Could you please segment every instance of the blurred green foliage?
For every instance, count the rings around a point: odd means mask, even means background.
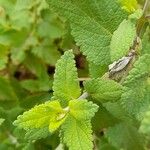
[[[56,62],[64,52],[67,49],[73,48],[78,54],[78,48],[74,44],[73,38],[70,34],[69,26],[64,18],[60,18],[57,14],[52,13],[48,5],[45,0],[0,0],[0,126],[0,149],[4,150],[13,149],[22,149],[27,150],[35,148],[39,150],[42,144],[42,149],[53,149],[59,144],[58,139],[56,135],[51,136],[51,139],[55,139],[54,141],[49,139],[46,134],[48,132],[38,131],[34,131],[27,134],[24,139],[25,133],[19,129],[15,129],[12,123],[20,113],[36,105],[46,101],[50,99],[52,94],[52,86],[54,70]],[[39,132],[43,132],[43,138],[46,137],[48,138],[43,141],[35,141],[35,139],[38,139]],[[30,138],[32,142],[27,142]]]

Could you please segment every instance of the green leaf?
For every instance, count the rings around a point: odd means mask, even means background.
[[[100,65],[109,64],[110,62],[110,49],[109,47],[112,34],[116,29],[121,22],[127,15],[120,7],[117,3],[116,0],[88,0],[84,1],[76,0],[68,0],[64,1],[60,0],[47,0],[50,6],[57,12],[67,18],[70,22],[72,30],[72,34],[76,41],[78,46],[80,46],[82,53],[87,56],[88,60],[96,64],[102,64]]]
[[[11,58],[14,64],[18,65],[18,64],[22,63],[25,59],[26,55],[24,50],[22,49],[24,48],[12,48],[11,51]]]
[[[2,124],[5,120],[6,119],[0,118],[0,127]]]
[[[69,148],[69,150],[91,150],[93,148],[92,139],[92,135],[91,124],[89,120],[78,120],[73,117],[74,116],[69,115],[65,122],[62,126],[62,135],[63,135],[62,139],[65,144],[66,142],[66,144]]]
[[[149,108],[148,110],[144,115],[144,117],[142,121],[141,120],[141,125],[139,129],[140,132],[146,134],[146,135],[150,135],[150,113]]]
[[[148,79],[150,72],[150,55],[146,54],[142,56],[141,56],[134,65],[132,70],[130,71],[128,76],[123,84],[124,84],[124,87],[122,96],[120,101],[123,107],[129,114],[134,116],[138,119],[141,120],[143,117],[144,113],[148,110],[148,106],[150,105],[149,96],[150,98],[150,86],[148,80]]]
[[[27,133],[25,135],[25,139],[30,140],[30,141],[33,140],[38,140],[44,138],[46,138],[49,134],[50,136],[50,134],[47,127],[43,128],[33,129],[27,130]]]
[[[66,51],[65,53],[58,62],[57,61],[56,68],[54,78],[53,88],[54,92],[54,99],[59,99],[62,105],[67,105],[68,101],[78,98],[80,95],[80,89],[77,74],[77,70],[75,66],[74,56],[72,52],[73,51]]]
[[[89,120],[94,116],[96,111],[98,110],[98,106],[97,105],[92,103],[91,101],[89,102],[86,100],[71,100],[69,103],[70,114],[77,119],[81,120],[85,120],[89,119]]]
[[[122,5],[123,7],[122,8],[129,12],[134,12],[138,7],[138,5],[137,0],[118,0]]]
[[[57,47],[56,47],[52,45],[47,45],[49,46],[43,46],[35,47],[32,49],[32,53],[33,53],[40,58],[46,63],[51,64],[49,65],[54,66],[59,58],[60,58],[61,55],[60,54],[57,50]]]
[[[105,137],[101,137],[98,141],[98,144],[99,150],[119,150],[117,149],[109,143],[108,142],[106,138]]]
[[[36,56],[29,52],[27,54],[26,52],[26,57],[24,61],[24,65],[35,75],[39,78],[45,80],[49,79],[48,78],[47,69],[46,71],[46,66],[41,59],[40,59]]]
[[[135,23],[130,20],[123,20],[123,22],[119,25],[118,29],[114,32],[112,37],[110,46],[111,52],[110,50],[111,54],[111,60],[113,61],[117,60],[122,57],[128,54],[129,50],[130,50],[130,46],[132,46],[134,40],[136,35],[136,28]]]
[[[23,88],[31,92],[35,92],[48,91],[52,88],[52,79],[50,80],[46,79],[42,80],[43,79],[36,80],[28,79],[30,80],[25,80],[21,81],[21,84]]]
[[[92,145],[92,137],[91,122],[90,124],[91,118],[96,114],[94,113],[98,110],[98,106],[97,105],[87,101],[88,100],[73,100],[69,102],[69,114],[67,118],[62,126],[61,130],[63,142],[66,143],[70,150],[77,150],[75,149],[82,150],[91,150],[93,146]]]
[[[108,66],[106,65],[97,65],[91,62],[89,62],[89,73],[92,79],[93,78],[98,78],[102,76],[103,74],[104,76],[104,72],[105,74],[108,70]]]
[[[47,91],[51,89],[52,87],[52,77],[51,79],[47,72],[46,64],[44,64],[44,62],[40,59],[29,52],[29,53],[26,54],[26,57],[24,61],[24,65],[38,78],[34,80],[30,79],[21,81],[21,83],[22,87],[32,92]]]
[[[141,53],[144,54],[150,54],[150,29],[148,28],[145,33],[142,40],[142,49]]]
[[[136,123],[134,119],[132,118],[131,117],[128,113],[125,113],[127,112],[123,109],[122,108],[120,103],[119,102],[120,101],[114,102],[116,103],[112,102],[114,103],[109,102],[102,105],[108,110],[106,111],[110,111],[108,112],[120,121],[123,121],[124,122],[133,124]]]
[[[105,134],[105,135],[108,139],[109,142],[114,146],[119,149],[132,150],[144,150],[143,145],[144,145],[144,141],[143,137],[139,134],[136,128],[128,124],[120,123],[121,124],[116,124],[115,126],[108,128],[108,129]]]
[[[37,1],[31,0],[24,0],[26,1],[22,0],[17,0],[16,6],[15,7],[17,10],[30,9],[35,5],[39,2],[36,0]]]
[[[56,130],[63,122],[66,115],[66,111],[62,109],[59,102],[57,101],[50,101],[52,102],[47,102],[44,104],[43,104],[36,106],[28,111],[23,113],[23,115],[18,116],[16,121],[14,122],[14,126],[15,125],[26,130],[28,129],[41,128],[50,126],[49,127],[49,131],[52,132]]]
[[[115,124],[119,121],[118,119],[113,116],[113,114],[112,114],[108,111],[106,109],[100,102],[99,105],[99,109],[95,114],[95,115],[92,119],[92,129],[97,132],[94,133],[100,133],[98,132],[103,131],[103,129],[107,128],[114,125]]]
[[[0,44],[0,70],[4,69],[6,66],[8,59],[8,55],[7,57],[8,53],[8,48]]]
[[[5,77],[0,77],[0,101],[5,101],[6,104],[6,101],[17,101],[18,99],[15,92],[14,91],[13,87],[11,85],[9,80],[4,78]]]
[[[60,38],[63,34],[64,33],[63,29],[62,22],[58,20],[58,17],[57,20],[53,20],[53,22],[48,22],[44,21],[46,22],[41,22],[38,27],[37,32],[40,37],[48,37],[52,39]]]
[[[90,94],[90,96],[101,102],[115,101],[119,99],[120,99],[122,92],[122,86],[118,83],[112,80],[105,80],[97,78],[98,79],[93,79],[85,82],[84,86],[86,91]]]
[[[135,84],[141,80],[141,82],[143,78],[143,80],[147,80],[148,76],[149,78],[150,68],[150,64],[149,66],[150,62],[150,55],[148,54],[144,54],[146,55],[141,56],[134,65],[133,68],[129,73],[128,77],[127,77],[125,82],[124,83],[125,86],[130,86],[130,85],[135,83]]]
[[[12,46],[10,45],[16,46],[20,46],[25,40],[27,36],[27,31],[25,30],[18,31],[13,29],[6,31],[0,34],[0,44],[7,46]]]

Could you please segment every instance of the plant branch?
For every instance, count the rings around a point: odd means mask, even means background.
[[[108,79],[114,80],[120,83],[122,83],[127,75],[128,75],[129,72],[132,68],[134,63],[137,59],[138,49],[140,45],[140,39],[141,33],[146,22],[146,19],[149,18],[150,18],[150,15],[147,15],[146,17],[146,12],[149,6],[150,0],[146,0],[143,8],[143,15],[139,20],[137,23],[137,34],[133,43],[130,49],[130,50],[129,54],[133,53],[133,57],[129,64],[125,67],[125,73],[124,70],[124,69],[118,72],[117,72],[111,76],[110,77],[110,72],[108,72]],[[90,95],[86,92],[84,92],[78,99],[78,100],[85,99]],[[80,78],[77,80],[81,81],[85,81],[91,79],[89,78]],[[117,77],[121,75],[121,77],[118,81]],[[122,73],[123,71],[124,73]]]
[[[85,92],[77,99],[80,100],[85,99],[90,95],[86,92]]]
[[[143,9],[143,16],[147,15],[146,14],[146,12],[149,6],[150,0],[145,0],[145,3]]]

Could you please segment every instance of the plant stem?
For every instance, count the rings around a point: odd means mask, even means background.
[[[145,3],[143,9],[143,16],[147,15],[146,14],[146,12],[149,6],[150,0],[145,0]]]
[[[90,95],[86,92],[85,92],[77,99],[80,100],[85,99]]]
[[[142,16],[139,20],[137,24],[137,34],[134,41],[132,46],[131,47],[133,50],[137,52],[137,50],[140,44],[139,41],[140,36],[141,38],[141,33],[146,22],[146,19],[149,18],[150,18],[150,15],[146,16],[146,13],[149,6],[150,0],[145,0],[145,3],[143,9],[143,14]],[[137,58],[136,59],[136,55],[130,65],[128,65],[128,68],[127,66],[126,71],[127,69],[126,74],[123,75],[125,76],[124,78],[128,75],[129,71],[132,69],[133,65]],[[90,95],[86,92],[84,92],[78,99],[78,100],[85,99]],[[83,81],[88,80],[91,78],[79,78],[79,81]],[[109,77],[109,79],[115,80],[115,75],[113,79],[113,77]],[[123,78],[121,81],[120,79],[120,83],[122,83],[124,79]]]

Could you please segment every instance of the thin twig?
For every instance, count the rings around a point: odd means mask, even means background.
[[[85,99],[90,95],[86,92],[85,92],[77,99],[80,100]]]
[[[139,37],[138,32],[137,34],[134,41],[132,46],[131,47],[132,50],[136,51],[137,49],[138,46],[139,48],[139,39],[138,41]],[[148,16],[144,16],[146,15],[147,8],[148,10],[150,0],[146,0],[143,8],[143,16],[142,17],[146,18],[150,18],[149,14]],[[90,95],[86,92],[84,92],[78,99],[78,100],[85,99]],[[82,81],[88,80],[91,78],[80,78],[77,80]],[[141,32],[143,25],[145,22],[140,26],[140,30],[139,31]],[[134,60],[132,63],[133,63],[136,61]],[[128,71],[128,73],[130,69],[131,71],[131,67]],[[112,79],[114,78],[109,78]]]
[[[78,81],[86,81],[91,79],[87,77],[82,77],[84,78],[78,78]]]
[[[143,16],[145,16],[147,9],[148,9],[150,0],[145,0],[145,3],[143,9]]]

